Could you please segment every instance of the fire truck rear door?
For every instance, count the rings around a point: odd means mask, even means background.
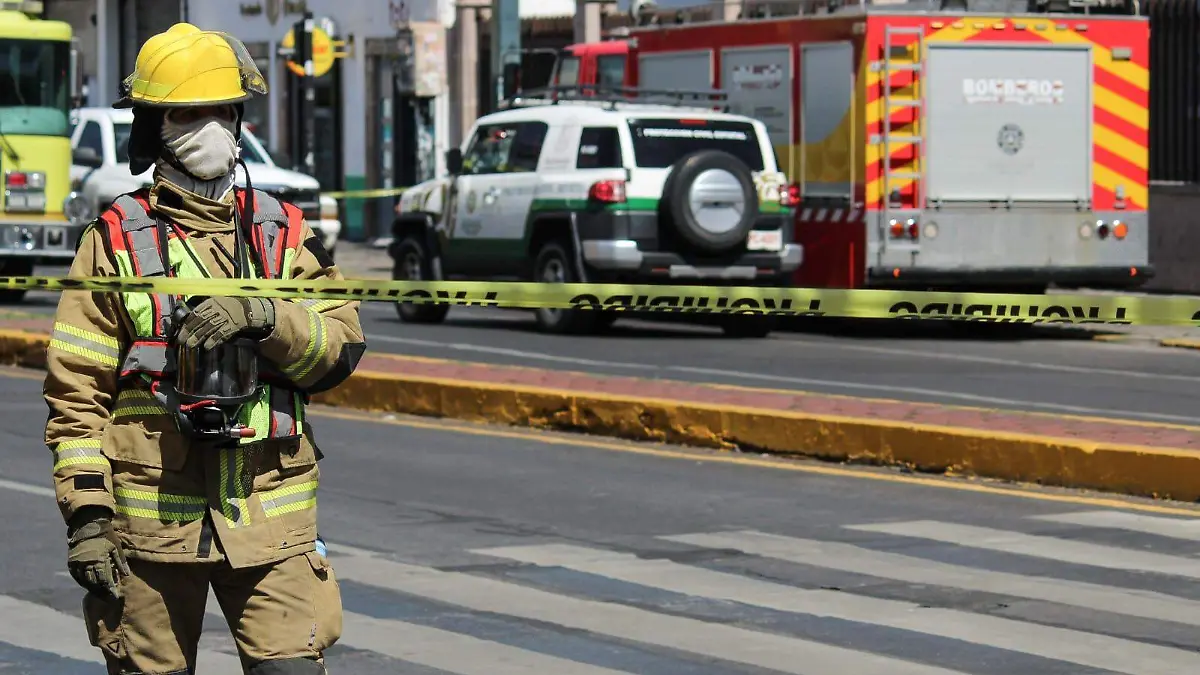
[[[927,123],[926,132],[927,196],[931,204],[990,201],[1079,203],[1090,201],[1092,152],[1091,54],[1087,48],[1068,45],[929,44],[926,67]]]

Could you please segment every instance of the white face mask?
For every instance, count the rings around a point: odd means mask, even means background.
[[[210,180],[229,174],[233,169],[239,153],[232,122],[213,117],[204,118],[183,124],[172,122],[169,115],[164,118],[162,140],[183,166],[196,177],[205,180]]]

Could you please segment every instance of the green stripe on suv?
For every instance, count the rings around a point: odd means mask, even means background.
[[[574,211],[595,210],[597,206],[585,199],[548,199],[536,199],[532,202],[531,211],[536,212],[559,211]],[[612,211],[647,211],[652,212],[658,210],[659,200],[652,198],[636,198],[628,198],[624,203],[606,204],[599,210]],[[787,209],[776,202],[762,202],[759,206],[760,213],[769,214],[777,214],[786,213]]]

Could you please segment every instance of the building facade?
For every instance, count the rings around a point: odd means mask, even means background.
[[[269,149],[278,165],[304,171],[300,147],[303,129],[297,110],[303,91],[280,50],[293,25],[307,10],[336,43],[337,57],[327,73],[315,79],[315,175],[325,192],[408,186],[443,173],[445,150],[460,145],[477,115],[488,112],[496,84],[490,80],[490,46],[493,0],[45,0],[46,17],[68,21],[75,29],[83,56],[87,105],[109,106],[117,96],[117,85],[132,67],[141,43],[178,21],[188,21],[202,28],[228,32],[244,42],[268,83],[269,95],[246,104],[246,122]],[[599,32],[580,19],[593,13],[594,0],[519,0],[521,47],[554,49]],[[341,199],[342,237],[359,242],[388,236],[395,198]],[[549,72],[545,53],[522,58],[522,69],[536,80]],[[624,23],[607,8],[604,24]]]
[[[397,89],[397,67],[412,40],[401,40],[410,25],[417,25],[424,59],[445,60],[444,32],[453,14],[449,0],[383,0],[349,2],[341,0],[192,0],[187,8],[188,21],[207,29],[226,31],[244,41],[270,87],[268,96],[247,106],[246,119],[257,135],[266,140],[279,163],[301,170],[304,158],[299,155],[303,130],[298,113],[302,91],[299,78],[290,71],[280,48],[294,23],[310,11],[318,25],[339,45],[334,50],[340,55],[327,73],[315,79],[315,176],[325,191],[402,186],[440,171],[449,109],[444,64],[407,91]],[[344,237],[353,241],[374,237],[391,216],[391,198],[341,200]]]

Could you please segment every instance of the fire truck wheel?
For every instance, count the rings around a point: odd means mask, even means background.
[[[685,156],[676,163],[664,188],[665,214],[677,232],[688,244],[709,253],[722,253],[743,245],[758,214],[758,197],[749,167],[735,156],[725,152],[708,150]]]

